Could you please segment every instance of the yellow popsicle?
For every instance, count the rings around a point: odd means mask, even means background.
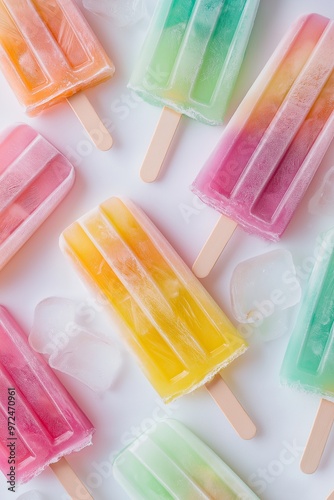
[[[121,333],[138,359],[145,374],[162,398],[168,402],[210,381],[217,372],[246,350],[247,346],[229,320],[165,239],[143,212],[130,202],[125,203],[117,198],[111,198],[73,224],[63,232],[61,239],[62,250],[69,256],[82,277],[107,297]]]

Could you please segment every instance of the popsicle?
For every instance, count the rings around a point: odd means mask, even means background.
[[[83,93],[77,93],[111,78],[115,68],[78,8],[72,0],[0,0],[0,67],[19,101],[30,115],[34,115],[66,98],[97,147],[103,150],[111,149],[112,141],[110,134]]]
[[[257,11],[259,0],[217,0],[209,2],[205,0],[159,0],[149,31],[137,64],[128,86],[139,93],[146,101],[163,107],[163,111],[151,145],[144,160],[141,171],[141,176],[144,181],[151,182],[157,178],[180,120],[182,114],[211,125],[221,124],[237,78]]]
[[[334,262],[334,227],[324,235],[320,246],[317,250],[317,259],[309,280],[297,321],[286,352],[281,371],[281,379],[282,383],[296,389],[318,394],[324,397],[321,401],[318,413],[300,465],[304,472],[312,474],[317,468],[334,420],[334,403],[328,399],[334,399]]]
[[[87,490],[71,469],[64,457],[91,444],[94,427],[39,354],[35,353],[29,345],[25,334],[7,310],[0,305],[0,423],[1,427],[0,440],[0,469],[7,479],[10,494],[15,490],[16,485],[29,481],[49,465],[54,470],[72,498],[78,498],[78,490],[86,493],[85,498],[92,499]]]
[[[172,499],[177,500],[260,500],[248,487],[222,460],[219,456],[185,426],[173,419],[167,419],[158,423],[138,438],[117,456],[113,465],[113,475],[131,498],[138,500]]]
[[[0,268],[1,270],[44,221],[62,200],[71,188],[74,181],[74,169],[70,162],[53,146],[30,126],[24,124],[21,124],[8,128],[0,134]]]
[[[64,254],[69,257],[82,278],[109,303],[116,327],[136,357],[147,378],[165,402],[169,402],[204,385],[215,399],[239,434],[249,439],[255,435],[255,426],[223,381],[218,372],[246,350],[245,342],[225,315],[154,225],[142,211],[132,203],[113,197],[103,203],[73,224],[63,232],[60,242]]]
[[[203,277],[209,273],[239,223],[247,231],[275,241],[280,238],[302,199],[333,137],[334,129],[334,61],[332,55],[334,43],[334,21],[317,14],[311,14],[299,18],[292,26],[251,88],[227,126],[217,147],[193,184],[192,189],[204,202],[223,214],[193,268],[196,275]]]

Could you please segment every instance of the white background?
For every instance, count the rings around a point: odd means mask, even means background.
[[[143,208],[188,264],[192,264],[205,239],[218,217],[210,208],[201,208],[188,188],[219,138],[223,128],[206,126],[184,118],[170,154],[163,177],[153,185],[146,185],[140,181],[138,174],[140,164],[161,111],[137,99],[126,87],[148,24],[147,20],[129,28],[119,28],[107,20],[86,12],[86,16],[116,65],[116,76],[109,82],[86,92],[101,116],[111,122],[115,145],[111,151],[103,153],[93,149],[67,104],[57,106],[32,120],[25,116],[4,79],[0,76],[1,128],[19,121],[31,124],[72,160],[76,167],[76,181],[73,189],[65,200],[0,274],[0,302],[10,310],[28,333],[32,324],[34,309],[39,301],[50,296],[84,298],[89,295],[58,249],[58,237],[62,230],[83,213],[112,195],[124,195],[134,200]],[[110,471],[112,458],[130,438],[158,418],[171,416],[184,423],[215,450],[263,500],[324,500],[334,488],[334,432],[330,439],[318,471],[309,477],[298,469],[302,448],[305,444],[320,398],[279,387],[279,371],[288,340],[288,333],[277,339],[265,342],[254,335],[249,337],[250,349],[225,370],[225,377],[256,423],[259,430],[256,438],[248,442],[238,437],[205,391],[198,390],[169,407],[163,405],[129,354],[123,349],[124,362],[117,383],[105,394],[97,394],[67,375],[58,375],[96,426],[94,445],[70,457],[69,461],[82,479],[90,486],[95,500],[121,500],[127,497],[114,480]],[[231,273],[238,262],[276,248],[285,248],[291,251],[296,265],[304,272],[310,259],[317,233],[332,226],[334,217],[312,215],[308,211],[308,201],[320,185],[326,170],[334,164],[334,149],[332,145],[318,173],[280,243],[269,243],[249,235],[238,229],[211,276],[203,281],[208,290],[228,314],[232,317],[229,293]],[[317,12],[333,18],[334,9],[333,0],[262,0],[242,71],[229,111],[229,117],[289,26],[299,15],[309,12]],[[15,494],[7,493],[4,478],[0,478],[0,499],[13,499],[29,489],[38,489],[50,500],[66,499],[64,491],[50,470],[46,471]],[[184,207],[195,208],[189,217],[184,214]]]

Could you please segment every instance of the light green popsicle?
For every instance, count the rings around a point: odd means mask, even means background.
[[[257,11],[259,0],[160,0],[153,19],[139,59],[128,86],[137,92],[148,102],[170,108],[180,113],[213,125],[221,124],[237,78]]]
[[[258,500],[258,498],[228,466],[204,443],[183,425],[172,419],[168,419],[158,423],[119,454],[114,463],[113,468],[114,476],[132,499],[142,500]]]
[[[321,245],[317,248],[315,265],[312,272],[292,336],[282,365],[281,376],[282,383],[302,390],[314,392],[326,397],[334,398],[334,227],[322,236]]]

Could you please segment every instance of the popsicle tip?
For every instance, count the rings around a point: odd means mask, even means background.
[[[159,173],[159,171],[155,171],[146,168],[145,164],[144,163],[140,171],[140,177],[143,182],[148,183],[152,183],[156,181],[158,177]]]
[[[303,457],[300,463],[300,468],[303,473],[307,474],[311,474],[315,473],[318,468],[319,463],[317,462],[312,462],[308,459],[304,457]]]
[[[143,181],[149,183],[154,182],[158,177],[161,171],[172,142],[180,121],[182,115],[178,112],[165,106],[162,111],[161,116],[146,154],[140,172],[140,176]]]
[[[237,431],[238,435],[243,439],[245,440],[249,440],[253,439],[256,435],[257,433],[257,429],[254,423],[250,420],[249,421],[249,422],[240,429],[242,430]]]
[[[64,457],[63,457],[58,461],[50,464],[50,467],[58,479],[72,499],[73,500],[78,499],[78,495],[77,491],[79,487],[84,493],[85,500],[94,500],[90,493],[74,471]],[[81,494],[79,498],[83,498]]]
[[[192,267],[192,270],[196,277],[201,279],[205,278],[209,275],[212,268],[212,266],[210,266],[200,258],[202,256],[199,256],[194,263]]]
[[[106,151],[110,150],[113,146],[114,142],[112,137],[109,133],[105,133],[102,140],[95,143],[97,148],[102,151]]]
[[[214,377],[214,379],[207,383],[205,387],[211,396],[222,411],[238,435],[245,440],[249,440],[255,437],[257,430],[255,425],[247,413],[234,394],[228,386],[220,374]]]
[[[91,104],[86,96],[82,91],[66,99],[94,144],[99,150],[106,151],[112,148],[113,143],[113,139],[109,131],[104,124]]]
[[[237,223],[233,220],[221,214],[216,224],[203,247],[193,265],[192,269],[195,275],[199,278],[204,278],[208,276],[217,262],[222,252],[229,241],[237,227]]]
[[[319,408],[307,443],[300,463],[300,469],[306,474],[313,474],[317,469],[320,463],[330,433],[334,422],[334,402],[328,400],[323,397],[320,402]]]

